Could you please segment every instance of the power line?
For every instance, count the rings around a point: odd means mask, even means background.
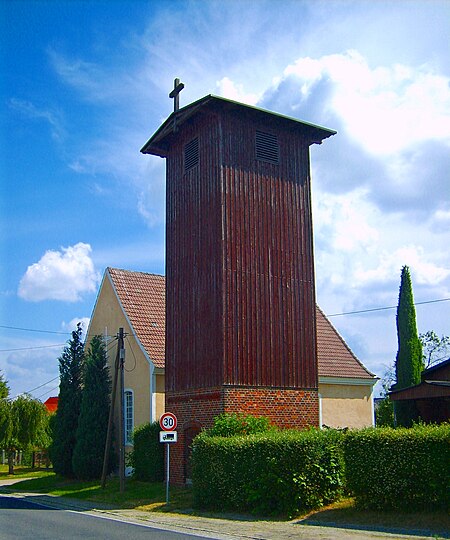
[[[2,325],[0,325],[0,328],[18,330],[31,332],[46,333],[64,335],[69,335],[72,333],[70,332],[52,331],[48,330],[34,329],[18,327]]]
[[[389,306],[387,307],[381,307],[347,312],[338,313],[327,315],[327,317],[333,317],[346,315],[366,313],[380,311],[384,310],[397,309],[398,306]],[[418,305],[429,304],[448,301],[450,300],[450,298],[439,299],[419,302],[414,303],[414,305]]]
[[[55,387],[49,390],[43,394],[42,394],[35,399],[39,399],[48,394],[52,392],[57,389],[59,389],[59,386],[58,386],[56,387]]]
[[[67,344],[57,344],[53,345],[42,346],[28,347],[21,348],[5,349],[0,349],[0,352],[6,352],[21,351],[32,350],[49,348],[53,348],[65,346]]]

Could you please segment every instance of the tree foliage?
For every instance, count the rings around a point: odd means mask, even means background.
[[[3,374],[0,371],[0,399],[7,398],[9,395],[9,388],[7,382],[4,378]]]
[[[223,413],[214,418],[214,422],[212,427],[206,432],[210,436],[231,437],[237,435],[247,435],[276,430],[276,427],[270,423],[270,419],[262,416],[258,417],[251,415],[246,415],[242,413]]]
[[[381,399],[376,408],[375,413],[377,427],[394,427],[394,406],[389,396],[389,392],[393,383],[395,380],[395,366],[392,364],[386,368],[380,381],[382,388],[380,395]]]
[[[84,345],[82,341],[82,328],[80,322],[72,333],[72,338],[68,343],[59,359],[60,387],[58,406],[53,424],[53,441],[50,451],[50,455],[53,465],[54,471],[58,474],[69,477],[73,476],[72,458],[76,442],[76,434],[81,406],[82,392],[82,371],[84,363]]]
[[[43,443],[48,440],[46,432],[48,424],[48,414],[44,404],[28,395],[21,395],[14,400],[9,401],[5,398],[0,399],[0,447],[6,449],[8,456],[9,474],[13,474],[13,460],[15,452],[19,450],[25,451],[31,446],[44,446]]]
[[[76,436],[76,444],[73,454],[72,463],[74,474],[79,478],[88,479],[101,477],[103,464],[105,443],[107,432],[110,403],[110,380],[107,363],[107,356],[103,341],[100,336],[94,336],[92,340],[85,360],[84,381],[80,414]],[[110,471],[112,464],[110,459]]]
[[[426,369],[450,357],[450,337],[443,335],[440,338],[433,330],[420,334],[419,337],[422,345],[423,355],[423,360]]]
[[[418,336],[411,278],[409,268],[405,265],[402,269],[396,320],[397,324],[398,349],[395,366],[396,376],[396,390],[419,384],[421,380],[421,374],[424,367],[422,353],[422,346]],[[414,402],[410,401],[398,401],[395,405],[395,416],[397,425],[409,427],[417,417],[417,414]]]

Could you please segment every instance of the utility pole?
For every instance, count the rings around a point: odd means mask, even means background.
[[[119,421],[120,425],[123,425],[123,364],[124,358],[123,335],[123,328],[120,328],[118,335],[118,342],[113,379],[112,393],[111,400],[106,441],[101,482],[101,487],[105,489],[106,481],[106,477],[111,446],[114,414],[117,390],[117,385],[119,378],[119,368],[122,368],[120,376],[121,382],[121,397],[121,407],[119,415]],[[121,480],[120,487],[121,487],[120,491],[123,492],[124,476],[124,467],[122,467],[122,462],[124,465],[124,460],[120,459],[120,467],[122,472],[120,476]],[[123,443],[124,437],[118,437],[122,443],[120,446],[120,457],[124,451],[124,445]]]
[[[120,388],[120,403],[119,426],[119,436],[120,440],[119,455],[119,469],[120,489],[120,493],[125,492],[125,447],[124,404],[124,363],[125,359],[124,338],[123,328],[119,328],[118,348],[119,350]]]

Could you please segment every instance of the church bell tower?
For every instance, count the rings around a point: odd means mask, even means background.
[[[319,408],[316,342],[315,299],[309,147],[333,135],[334,131],[220,97],[209,95],[180,109],[177,102],[181,84],[177,79],[171,97],[175,98],[174,111],[142,148],[141,152],[164,157],[166,161],[166,347],[165,355],[166,409],[178,416],[178,443],[172,446],[171,475],[174,483],[183,483],[189,475],[187,460],[190,442],[202,427],[210,427],[214,417],[223,412],[239,412],[269,417],[279,427],[319,426]]]

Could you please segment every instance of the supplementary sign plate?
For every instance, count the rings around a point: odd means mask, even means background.
[[[160,443],[173,443],[177,442],[177,432],[175,431],[160,431]]]

